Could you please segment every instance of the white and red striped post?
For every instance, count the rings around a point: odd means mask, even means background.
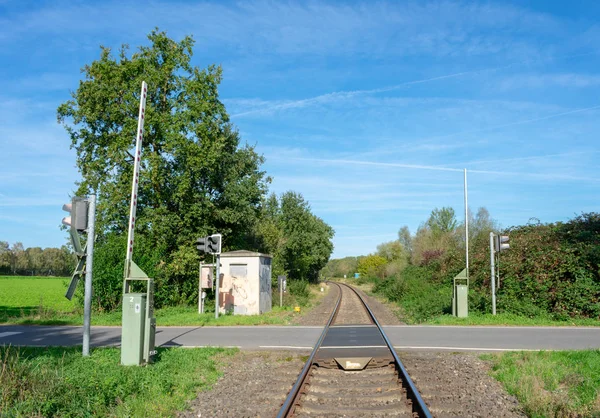
[[[127,251],[125,263],[125,279],[127,279],[130,275],[132,257],[134,241],[134,232],[137,203],[137,199],[139,180],[139,175],[141,159],[141,154],[144,126],[147,91],[147,85],[145,81],[143,81],[140,97],[140,102],[138,122],[135,153],[134,156],[134,173],[132,183],[132,187],[129,224],[128,228]]]

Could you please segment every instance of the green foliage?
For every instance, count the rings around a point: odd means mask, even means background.
[[[178,42],[167,37],[166,33],[155,30],[148,37],[151,45],[141,47],[131,55],[124,45],[116,58],[109,48],[101,48],[100,58],[83,68],[84,77],[70,100],[60,105],[57,111],[59,121],[67,131],[77,155],[77,165],[82,177],[76,194],[96,193],[98,197],[96,230],[100,238],[111,232],[122,238],[128,226],[129,202],[133,171],[131,151],[135,142],[141,80],[148,82],[148,90],[136,222],[136,257],[139,250],[147,260],[146,273],[156,272],[157,303],[178,303],[192,300],[198,257],[194,253],[193,243],[197,237],[216,232],[223,233],[225,247],[236,249],[245,247],[258,215],[261,202],[269,180],[260,169],[263,159],[249,145],[240,146],[240,138],[219,98],[218,87],[222,78],[221,67],[212,66],[202,69],[191,65],[194,40],[188,36]],[[108,277],[109,266],[105,266],[104,289],[114,288],[122,276],[115,254],[126,249],[118,238],[103,238],[103,246],[116,245],[114,249],[103,248],[107,258],[116,261],[111,272],[112,279]],[[105,307],[115,306],[113,297]]]
[[[429,218],[426,223],[427,227],[432,231],[435,236],[454,232],[458,225],[455,215],[454,209],[450,207],[444,207],[440,209],[435,208],[431,213]]]
[[[598,395],[600,391],[600,350],[588,350],[584,351],[569,351],[511,352],[498,355],[487,355],[482,358],[491,362],[493,367],[492,374],[496,379],[503,383],[509,393],[515,395],[524,408],[527,415],[533,417],[564,417],[587,416],[591,417],[600,416],[600,406]]]
[[[206,389],[217,380],[219,375],[213,356],[222,353],[230,354],[235,351],[216,348],[190,349],[170,349],[158,348],[158,362],[146,367],[120,367],[120,350],[112,348],[93,350],[90,358],[82,358],[80,348],[17,348],[3,345],[0,349],[0,371],[0,410],[4,416],[84,417],[89,416],[172,416],[176,410],[184,409],[187,400],[193,398],[198,390]]]
[[[345,276],[350,278],[357,270],[358,262],[363,257],[346,257],[341,259],[330,259],[326,265],[323,269],[321,273],[324,277],[329,278],[340,278]]]
[[[372,277],[376,277],[383,278],[385,274],[385,268],[387,261],[384,257],[377,255],[369,255],[364,257],[359,260],[357,268],[357,272],[361,274],[361,276]]]
[[[299,306],[307,306],[310,301],[310,293],[309,282],[305,280],[293,280],[289,282],[289,288],[288,292],[293,296],[295,305],[296,303]]]
[[[376,281],[372,291],[383,295],[391,301],[398,303],[402,308],[407,320],[414,322],[422,322],[448,312],[451,308],[451,288],[432,281],[430,269],[414,266],[409,266],[398,275],[380,281]]]
[[[581,215],[566,223],[526,225],[512,228],[504,232],[510,236],[510,250],[500,253],[500,287],[497,293],[497,313],[513,315],[517,322],[522,322],[528,318],[536,318],[543,321],[560,321],[592,319],[600,320],[600,214],[590,213]],[[433,321],[437,316],[450,312],[452,279],[464,266],[464,253],[458,233],[434,233],[427,224],[422,226],[412,240],[413,250],[412,264],[393,276],[375,286],[373,290],[402,305],[408,321]],[[475,221],[477,233],[472,236],[470,256],[470,275],[469,306],[470,314],[483,314],[491,311],[489,260],[489,229],[495,225],[484,208],[480,208]]]
[[[532,317],[549,313],[556,319],[564,320],[570,318],[600,318],[600,279],[599,260],[596,256],[600,242],[600,217],[594,213],[582,215],[566,223],[526,225],[512,228],[506,232],[510,237],[510,250],[500,253],[500,288],[497,294],[498,310]],[[489,272],[489,244],[485,247],[482,242],[472,253],[472,289],[477,292],[487,293],[490,285]]]
[[[73,255],[69,249],[65,246],[61,248],[47,248],[43,249],[39,247],[24,248],[22,243],[17,242],[11,247],[7,241],[0,241],[0,274],[39,276],[65,276],[71,274],[75,264]]]
[[[319,280],[319,272],[326,264],[333,249],[332,239],[334,234],[333,229],[321,219],[311,213],[309,204],[305,201],[301,195],[293,192],[285,192],[279,199],[273,194],[264,202],[259,223],[256,226],[256,234],[260,239],[258,246],[264,251],[274,255],[273,272],[274,279],[278,274],[287,274],[290,282],[298,280],[307,280],[314,283]]]

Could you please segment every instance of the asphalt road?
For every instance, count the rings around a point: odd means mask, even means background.
[[[438,351],[442,350],[467,351],[548,350],[600,348],[600,328],[586,327],[488,327],[482,326],[470,327],[448,326],[388,326],[384,328],[393,345],[400,350]],[[322,327],[278,326],[230,326],[226,327],[158,327],[156,337],[156,346],[179,346],[192,347],[213,346],[236,347],[247,350],[265,349],[270,350],[286,349],[299,350],[310,350],[316,342],[322,331]],[[82,327],[66,326],[10,326],[0,326],[0,344],[39,346],[70,346],[82,344]],[[118,346],[120,342],[120,327],[92,327],[91,346]]]

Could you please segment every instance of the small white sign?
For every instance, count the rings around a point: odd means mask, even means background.
[[[136,315],[138,313],[140,313],[141,307],[139,303],[136,303],[135,306],[135,311]]]
[[[206,292],[203,291],[201,295],[201,298],[204,299],[205,299],[207,295]]]

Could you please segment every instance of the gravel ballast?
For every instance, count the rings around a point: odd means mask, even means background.
[[[211,389],[199,393],[197,398],[189,403],[187,410],[180,413],[179,417],[275,417],[310,354],[309,350],[293,351],[243,351],[231,356],[223,356],[217,360],[224,374]],[[434,417],[500,417],[513,418],[525,416],[515,398],[507,394],[500,384],[488,375],[490,366],[473,353],[411,352],[399,352],[401,359]],[[327,321],[336,302],[339,290],[337,286],[330,284],[320,303],[297,319],[296,325],[324,326]],[[384,304],[361,292],[382,325],[397,325],[401,323],[393,312]],[[305,416],[319,416],[314,410],[311,414],[306,410]],[[355,319],[348,317],[349,324],[360,320],[360,316]],[[356,307],[348,305],[346,311],[357,311]],[[377,368],[369,373],[380,373]],[[341,409],[338,416],[345,416]]]
[[[467,417],[504,417],[509,418],[524,417],[515,398],[507,394],[499,383],[488,375],[489,366],[472,353],[458,353],[400,352],[400,357],[423,397],[430,407],[434,417],[456,416]],[[235,355],[222,358],[223,375],[211,390],[199,393],[198,397],[190,402],[188,410],[181,413],[179,417],[274,417],[296,379],[306,360],[308,352],[302,353],[281,351],[273,352],[240,352]]]

